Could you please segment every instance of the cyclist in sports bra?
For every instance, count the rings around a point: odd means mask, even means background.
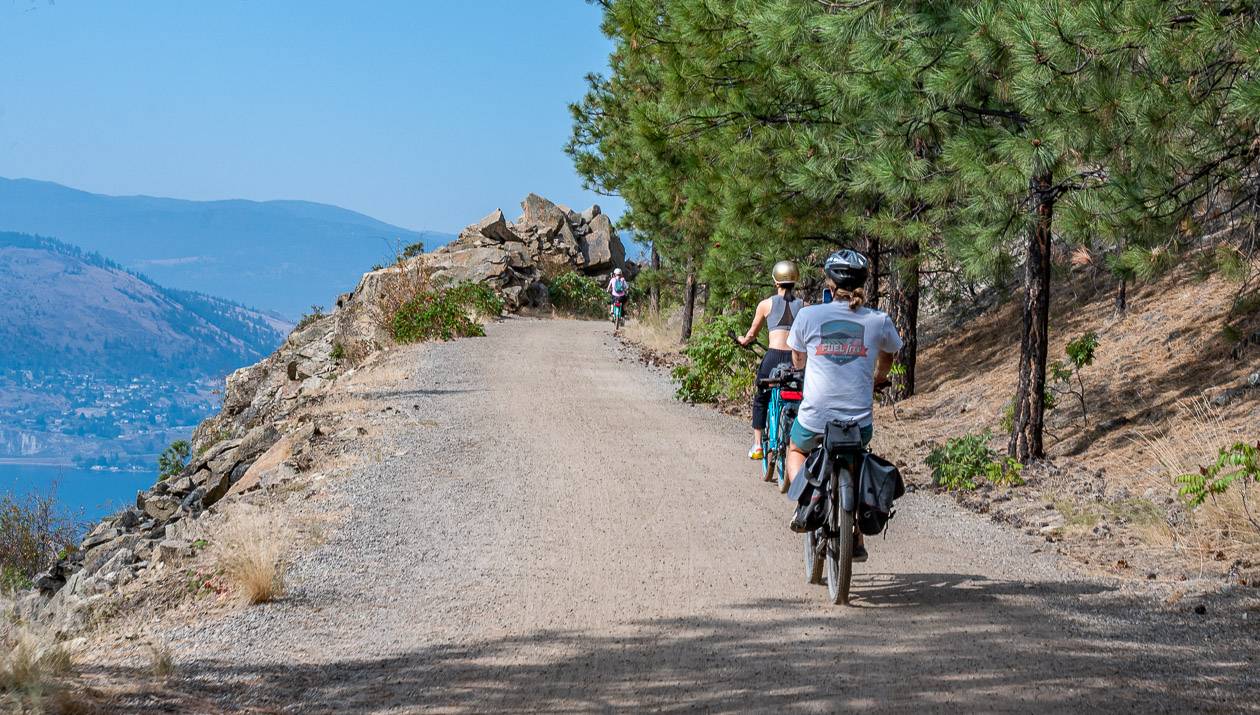
[[[772,370],[779,364],[791,361],[791,352],[787,343],[787,338],[795,317],[804,305],[802,300],[794,296],[793,290],[799,278],[799,271],[794,262],[785,260],[774,264],[772,275],[776,288],[776,294],[760,302],[757,307],[751,326],[746,334],[737,340],[746,347],[754,341],[763,326],[767,327],[769,336],[768,349],[757,372],[757,380],[768,378]],[[753,445],[748,457],[753,460],[762,459],[761,436],[766,424],[769,399],[769,390],[758,389],[754,394],[752,407]]]

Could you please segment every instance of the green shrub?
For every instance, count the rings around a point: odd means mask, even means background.
[[[684,352],[687,358],[685,363],[674,368],[671,375],[679,384],[676,394],[679,399],[691,402],[712,402],[721,399],[740,399],[748,396],[752,391],[759,359],[755,353],[736,344],[730,337],[730,332],[743,330],[749,321],[748,316],[735,314],[717,316],[704,323],[694,332]]]
[[[558,309],[579,317],[600,318],[605,317],[608,311],[609,299],[603,287],[593,278],[581,275],[575,272],[567,272],[547,282],[551,304]]]
[[[323,306],[317,305],[312,305],[309,312],[302,316],[293,330],[299,331],[307,327],[326,316]]]
[[[159,482],[178,475],[186,469],[191,455],[191,446],[187,440],[178,440],[170,445],[158,456],[158,478]]]
[[[8,494],[0,495],[0,588],[6,591],[29,587],[34,576],[51,565],[60,555],[73,553],[80,530],[77,524],[58,510],[54,490],[45,495],[34,494],[23,497],[15,497]]]
[[[395,313],[391,322],[391,333],[399,343],[411,343],[437,339],[450,340],[460,337],[483,336],[485,332],[479,319],[498,315],[503,309],[502,300],[486,285],[479,283],[466,283],[438,290],[423,291],[401,306]]]
[[[403,248],[398,257],[402,260],[410,259],[424,254],[425,250],[425,245],[421,242],[417,242],[408,245]]]
[[[333,344],[330,353],[330,358],[334,361],[341,361],[345,356],[345,348],[339,341]]]
[[[1260,441],[1254,445],[1239,442],[1230,446],[1220,448],[1215,461],[1200,468],[1199,472],[1180,475],[1175,480],[1179,485],[1179,494],[1187,498],[1189,506],[1194,507],[1201,506],[1209,496],[1223,493],[1235,482],[1260,482]]]
[[[974,490],[978,485],[978,479],[984,479],[997,486],[1017,486],[1024,483],[1020,475],[1022,467],[1016,460],[999,455],[987,445],[991,437],[988,433],[963,436],[947,440],[945,444],[935,447],[929,454],[925,461],[932,470],[932,483],[948,490]]]

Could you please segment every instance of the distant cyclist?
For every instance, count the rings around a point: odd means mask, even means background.
[[[610,308],[610,316],[613,312],[613,307],[618,303],[623,304],[623,315],[625,299],[628,294],[628,283],[623,275],[622,269],[616,268],[606,288],[611,297]]]
[[[745,335],[737,340],[746,347],[753,342],[763,326],[768,327],[769,347],[757,371],[757,380],[768,378],[775,367],[791,360],[791,353],[788,347],[787,338],[795,317],[803,308],[802,300],[795,297],[793,290],[799,279],[799,272],[795,262],[784,260],[775,264],[772,271],[772,277],[776,287],[776,294],[760,302],[757,306],[751,326]],[[748,453],[751,460],[763,459],[762,434],[766,425],[770,391],[766,389],[758,389],[754,394],[752,408],[753,446]]]
[[[788,477],[797,477],[809,454],[818,444],[828,423],[834,421],[853,421],[860,426],[863,445],[869,443],[873,433],[873,394],[875,385],[886,381],[895,356],[902,346],[902,340],[888,314],[865,307],[863,286],[869,273],[869,260],[860,253],[846,249],[831,254],[822,267],[834,298],[832,302],[804,308],[798,316],[787,339],[794,365],[805,370],[802,402],[791,432],[791,443],[786,462]],[[855,546],[854,561],[865,561],[867,554],[859,532]]]

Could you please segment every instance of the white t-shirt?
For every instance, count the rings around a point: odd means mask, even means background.
[[[845,300],[804,307],[794,321],[787,341],[790,349],[807,354],[802,403],[797,418],[803,427],[820,434],[830,420],[855,421],[864,427],[872,423],[874,369],[879,353],[896,353],[902,346],[902,341],[891,319],[883,312],[865,307],[853,312]]]

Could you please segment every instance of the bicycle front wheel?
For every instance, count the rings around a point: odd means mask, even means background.
[[[855,542],[854,529],[854,513],[843,510],[836,490],[831,506],[831,513],[828,518],[831,533],[827,541],[825,560],[828,591],[834,605],[848,605],[852,575],[852,561]],[[834,477],[838,483],[845,481],[838,472]]]

